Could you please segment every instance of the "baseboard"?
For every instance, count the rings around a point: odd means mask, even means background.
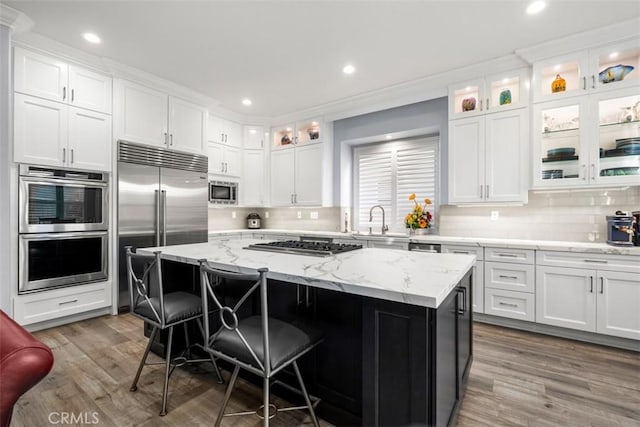
[[[640,341],[629,339],[588,332],[574,330],[565,328],[518,320],[479,313],[473,313],[473,320],[479,322],[526,331],[549,335],[601,345],[619,348],[636,352],[640,352]]]

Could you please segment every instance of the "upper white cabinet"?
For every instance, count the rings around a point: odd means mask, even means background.
[[[638,87],[640,83],[640,39],[636,38],[618,43],[550,58],[534,63],[532,81],[534,102],[555,100],[573,96],[631,87]]]
[[[449,204],[508,202],[519,202],[526,201],[527,190],[526,175],[526,157],[528,152],[527,135],[528,130],[527,109],[521,108],[508,111],[449,121]]]
[[[117,86],[117,97],[116,126],[117,138],[133,142],[162,146],[168,148],[200,154],[205,151],[205,129],[206,111],[203,107],[132,82],[120,80]]]
[[[96,111],[111,114],[112,108],[112,79],[107,76],[82,68],[67,64],[57,59],[15,47],[14,52],[14,90],[17,92]]]
[[[242,127],[240,124],[218,117],[209,114],[208,118],[207,135],[207,141],[210,142],[222,143],[228,145],[240,148],[242,145]]]
[[[323,122],[319,119],[310,119],[308,120],[302,120],[295,123],[287,124],[272,128],[271,135],[272,145],[272,149],[289,148],[298,145],[313,143],[319,143],[323,141],[325,131],[323,128]]]
[[[473,116],[528,106],[529,97],[529,84],[527,69],[520,69],[493,75],[478,79],[458,83],[449,87],[449,118],[453,119]]]
[[[241,174],[242,150],[238,148],[210,142],[207,144],[208,148],[207,152],[208,158],[208,173],[211,174],[233,176],[239,177]]]
[[[245,125],[243,128],[243,147],[246,149],[264,149],[264,140],[265,136],[264,132],[263,127],[259,126]]]
[[[273,206],[281,206],[304,205],[314,206],[322,204],[323,174],[322,166],[323,152],[323,144],[312,144],[305,146],[297,146],[290,150],[276,150],[271,152],[271,201]]]
[[[594,185],[638,184],[640,177],[640,90],[636,88],[624,88],[618,90],[597,92],[587,96],[581,96],[534,104],[533,115],[533,188],[558,187],[574,187]]]
[[[245,150],[243,156],[243,175],[241,191],[241,203],[245,206],[264,206],[265,181],[264,169],[264,152],[261,150]]]
[[[109,171],[111,167],[111,117],[108,115],[22,94],[16,93],[14,97],[14,161],[20,163],[37,164],[58,167],[62,166],[81,169]]]

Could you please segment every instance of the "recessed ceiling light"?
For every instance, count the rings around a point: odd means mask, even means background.
[[[510,81],[509,80],[508,78],[504,78],[502,82],[504,83],[502,84],[506,84]]]
[[[100,37],[93,33],[85,33],[82,35],[85,40],[90,43],[97,44],[101,43],[101,41]]]
[[[562,65],[558,64],[553,67],[554,71],[559,71],[561,67],[561,66]]]
[[[392,139],[392,135],[386,135],[385,139],[386,138],[388,140]]]
[[[531,15],[536,14],[542,11],[546,6],[546,5],[545,1],[541,0],[537,0],[529,4],[529,5],[526,10],[526,13]]]
[[[288,127],[287,126],[286,131],[290,132],[291,130],[292,132],[292,128]]]
[[[249,133],[251,134],[255,134],[258,132],[254,129],[249,129]]]
[[[619,55],[619,53],[617,52],[612,52],[609,56],[610,59],[614,59],[618,57]]]
[[[319,123],[316,121],[312,121],[312,126],[317,126]]]
[[[252,101],[250,99],[246,98],[242,100],[242,104],[246,106],[248,106],[252,105]]]
[[[343,73],[347,74],[349,75],[354,73],[356,69],[355,68],[353,65],[349,64],[343,67]]]
[[[468,86],[464,89],[468,92],[471,91],[471,87],[469,86]]]

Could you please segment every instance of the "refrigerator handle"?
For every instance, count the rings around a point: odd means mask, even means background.
[[[156,205],[155,226],[156,224],[155,242],[156,246],[160,246],[160,197],[159,190],[154,190],[155,196]]]
[[[167,201],[166,203],[167,194],[166,190],[161,190],[163,207],[162,205],[162,224],[163,246],[167,246]]]

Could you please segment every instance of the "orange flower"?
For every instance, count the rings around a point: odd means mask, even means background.
[[[414,201],[416,197],[415,193],[413,193],[409,196],[409,200]]]
[[[420,219],[419,224],[420,228],[426,228],[427,226],[427,221],[424,219]]]
[[[424,203],[428,205],[432,204],[432,202],[429,198],[425,198],[424,201]]]

